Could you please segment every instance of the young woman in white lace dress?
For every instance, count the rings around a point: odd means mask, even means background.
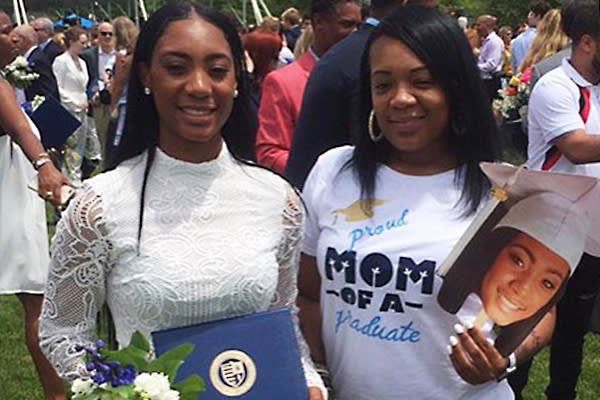
[[[242,53],[239,37],[227,18],[212,9],[180,3],[162,7],[144,25],[137,43],[129,85],[127,119],[117,168],[88,180],[62,217],[52,244],[50,271],[40,325],[41,347],[63,378],[72,379],[84,373],[83,354],[75,349],[92,339],[97,311],[106,301],[113,315],[119,346],[126,345],[135,329],[147,334],[153,331],[252,313],[280,306],[295,306],[296,279],[303,215],[301,203],[291,186],[275,174],[239,160],[240,142],[251,133],[244,127],[248,92],[242,76]],[[322,383],[310,360],[307,347],[297,329],[302,360],[312,400],[322,399]]]
[[[47,231],[44,199],[53,202],[57,207],[60,203],[61,186],[69,184],[68,180],[55,168],[41,143],[37,129],[20,108],[16,100],[14,89],[0,72],[0,295],[15,294],[23,306],[24,314],[24,330],[25,342],[41,382],[45,400],[66,400],[62,383],[40,350],[38,335],[38,319],[42,304],[44,284],[47,274],[48,258]],[[13,24],[9,16],[0,8],[0,71],[17,56],[10,35],[13,29]],[[27,185],[36,174],[33,165],[37,166],[38,194],[28,189]],[[0,397],[7,398],[6,392],[3,387],[0,391]]]

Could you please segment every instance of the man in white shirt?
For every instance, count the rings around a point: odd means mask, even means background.
[[[484,15],[477,18],[475,28],[481,40],[481,44],[480,53],[478,58],[477,65],[480,71],[480,75],[484,83],[485,87],[490,99],[497,98],[500,87],[500,75],[502,68],[505,53],[504,48],[504,43],[500,37],[496,34],[494,30],[497,18],[489,15]]]
[[[576,9],[572,24],[563,27],[566,34],[572,39],[572,53],[570,57],[562,60],[561,66],[542,76],[534,87],[530,98],[528,112],[529,131],[528,164],[530,168],[591,176],[600,178],[600,26],[600,15],[597,0],[570,0],[563,8],[563,13],[569,8]],[[575,399],[576,395],[575,389],[581,368],[583,339],[600,286],[600,260],[585,253],[569,282],[565,295],[558,305],[556,326],[552,341],[550,368],[550,384],[546,390],[547,398],[564,400]]]
[[[547,2],[541,1],[543,2],[537,2],[532,4],[527,18],[528,28],[518,36],[511,41],[511,63],[512,71],[517,72],[520,64],[524,58],[531,44],[537,33],[536,27],[539,22],[548,11],[550,11],[551,7]]]
[[[104,89],[110,78],[107,70],[112,71],[116,57],[113,38],[114,34],[112,24],[108,22],[103,22],[98,25],[99,42],[97,47],[92,47],[82,52],[79,56],[86,61],[89,76],[88,91],[88,95],[91,99],[95,93]],[[102,148],[102,156],[105,157],[106,136],[108,125],[110,118],[110,105],[92,101],[91,104],[97,132]]]

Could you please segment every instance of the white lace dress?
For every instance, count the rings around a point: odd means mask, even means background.
[[[303,216],[301,203],[289,184],[271,172],[236,162],[224,146],[218,159],[198,164],[184,162],[170,157],[158,149],[147,183],[143,226],[138,256],[138,222],[141,188],[146,160],[145,154],[124,162],[116,169],[86,181],[82,190],[64,213],[52,243],[50,270],[40,324],[41,348],[62,377],[71,380],[84,373],[83,353],[75,350],[76,345],[88,344],[93,334],[96,314],[106,300],[113,315],[119,346],[126,346],[133,331],[139,330],[148,335],[151,331],[237,316],[283,306],[294,307],[297,290],[297,271]],[[314,369],[304,340],[295,322],[303,365],[309,386],[322,386],[321,379]]]

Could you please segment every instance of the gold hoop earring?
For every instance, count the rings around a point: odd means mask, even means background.
[[[376,143],[380,141],[383,137],[383,135],[381,131],[380,130],[379,135],[376,135],[374,125],[376,124],[374,110],[371,110],[368,120],[368,133],[371,140]]]

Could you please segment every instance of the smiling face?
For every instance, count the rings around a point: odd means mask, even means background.
[[[434,79],[425,65],[407,46],[395,39],[384,36],[375,41],[370,50],[371,88],[372,103],[377,122],[385,138],[392,146],[392,158],[398,160],[416,157],[427,163],[432,164],[452,158],[448,149],[447,134],[449,119],[449,105],[444,91]]]
[[[505,326],[532,316],[551,300],[561,286],[564,280],[568,278],[570,269],[566,261],[561,257],[527,234],[520,233],[513,239],[499,253],[482,281],[481,296],[486,313],[497,325]]]
[[[157,42],[149,65],[141,65],[140,75],[143,85],[151,89],[159,120],[159,147],[167,153],[182,160],[197,161],[214,158],[220,149],[221,143],[221,129],[229,117],[233,106],[233,96],[236,85],[235,66],[230,47],[223,33],[219,28],[194,14],[190,18],[170,23],[164,33]]]

